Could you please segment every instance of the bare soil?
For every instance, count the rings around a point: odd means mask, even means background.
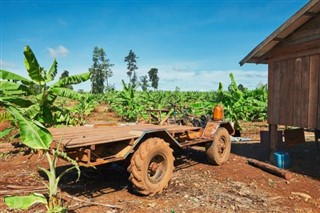
[[[282,148],[290,154],[291,166],[289,170],[293,175],[292,180],[286,180],[247,164],[247,157],[265,161],[269,159],[267,145],[260,142],[260,130],[267,130],[267,124],[263,122],[247,122],[242,124],[243,128],[242,137],[248,137],[253,140],[246,142],[233,142],[232,147],[232,153],[227,163],[220,166],[208,165],[203,148],[199,147],[187,149],[174,153],[176,158],[174,175],[167,189],[161,194],[153,197],[139,196],[132,189],[129,182],[125,164],[110,164],[94,168],[83,168],[80,180],[76,182],[76,172],[68,173],[60,182],[61,199],[71,212],[218,212],[320,212],[320,159],[318,150],[311,132],[305,132],[307,143]],[[39,171],[38,166],[48,167],[45,157],[40,154],[28,154],[27,149],[22,147],[13,147],[16,143],[5,141],[0,141],[0,161],[0,212],[19,212],[6,207],[2,200],[5,195],[12,194],[28,194],[33,191],[46,193],[43,183],[45,176]],[[121,120],[106,110],[99,108],[87,119],[91,122],[118,122]],[[40,205],[36,205],[24,212],[45,212],[46,208]],[[59,160],[58,174],[68,167],[68,163]]]

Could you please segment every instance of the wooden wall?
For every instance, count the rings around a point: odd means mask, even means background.
[[[268,90],[269,90],[268,107],[268,123],[273,124],[295,126],[307,128],[320,128],[320,107],[319,103],[320,89],[320,77],[319,73],[320,67],[320,54],[276,61],[272,61],[269,65]]]
[[[316,128],[320,129],[320,15],[318,15],[295,32],[281,42],[267,54],[269,59],[268,82],[269,97],[268,100],[268,123],[270,124],[294,126],[308,128]]]

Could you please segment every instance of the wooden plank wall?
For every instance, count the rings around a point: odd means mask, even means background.
[[[270,60],[269,65],[268,88],[269,92],[268,105],[268,120],[269,124],[294,126],[308,128],[320,128],[320,107],[319,103],[320,89],[320,54],[316,54],[314,55],[277,60]]]
[[[268,53],[264,57],[269,58],[268,83],[269,96],[268,101],[268,120],[269,124],[294,126],[308,128],[316,128],[320,129],[320,46],[320,14],[317,15],[282,41]]]

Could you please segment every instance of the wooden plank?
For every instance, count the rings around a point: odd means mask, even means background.
[[[300,123],[299,127],[302,127],[307,128],[308,126],[308,117],[309,97],[309,83],[310,63],[310,57],[308,56],[302,58],[302,74],[301,78],[302,78],[301,96],[300,111],[301,111],[300,116]]]
[[[293,59],[289,59],[288,61],[287,74],[286,78],[287,82],[287,87],[285,88],[287,91],[285,98],[287,103],[287,108],[286,121],[285,125],[289,125],[293,126],[294,124],[294,104],[295,100],[294,87],[295,73],[294,74],[295,60]]]
[[[121,142],[125,142],[129,144],[131,140],[135,140],[134,141],[139,137],[132,136],[126,137],[123,136],[121,137],[108,138],[102,137],[96,137],[81,139],[77,139],[65,140],[61,141],[61,145],[62,143],[64,147],[68,148],[87,147],[93,145],[105,144],[112,143]]]
[[[280,112],[279,114],[280,108],[280,100],[281,96],[280,91],[280,80],[281,75],[280,70],[281,69],[280,62],[276,62],[274,63],[274,67],[273,76],[274,74],[273,83],[273,87],[274,85],[273,92],[273,104],[272,108],[273,114],[273,124],[279,124],[280,119],[279,121]]]
[[[289,46],[275,48],[266,54],[264,57],[270,57],[275,59],[273,60],[282,60],[292,58],[302,57],[308,55],[314,54],[318,54],[320,50],[320,37],[316,39],[311,41],[307,41],[303,43],[299,44],[293,44]]]
[[[320,35],[320,15],[318,14],[317,16],[312,19],[285,39],[285,41],[280,45],[283,46],[287,46],[293,44],[302,43],[306,41],[307,40],[312,40],[312,36],[313,37],[316,35]]]
[[[135,140],[145,132],[157,130],[167,130],[171,134],[179,133],[183,133],[187,131],[198,131],[202,128],[198,127],[194,127],[174,125],[162,126],[155,125],[149,124],[136,124],[138,125],[116,126],[103,126],[95,128],[93,127],[75,127],[57,128],[53,128],[49,129],[53,136],[55,141],[62,144],[68,148],[86,146],[90,145],[115,142],[128,140],[132,139]]]
[[[300,126],[301,124],[301,108],[300,110],[301,103],[301,99],[302,95],[301,91],[302,87],[302,70],[303,66],[302,65],[302,58],[298,58],[296,59],[295,60],[295,67],[294,71],[295,75],[294,84],[294,97],[295,95],[294,104],[294,123],[293,121],[294,126]]]
[[[279,109],[279,120],[277,124],[286,125],[287,125],[287,120],[288,115],[287,112],[289,107],[287,102],[289,93],[288,87],[289,83],[288,67],[287,60],[284,60],[279,62],[280,66],[280,90]]]
[[[274,112],[274,76],[274,62],[271,60],[269,60],[268,71],[268,106],[267,119],[269,124],[275,124],[273,112]]]
[[[320,75],[319,71],[320,73],[320,69],[319,67],[317,73],[318,71],[318,96],[317,111],[317,123],[316,128],[320,130],[320,102],[319,104],[320,98]]]
[[[310,63],[309,82],[309,97],[308,116],[308,123],[307,127],[310,128],[315,128],[317,125],[317,115],[318,95],[318,85],[319,71],[320,65],[319,67],[320,60],[320,56],[318,55],[312,55],[314,56],[310,56]]]

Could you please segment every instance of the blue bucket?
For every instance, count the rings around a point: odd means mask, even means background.
[[[284,151],[276,151],[278,152],[274,152],[274,156],[275,164],[278,168],[282,168],[286,169],[290,167],[291,163],[289,153],[288,153]]]

